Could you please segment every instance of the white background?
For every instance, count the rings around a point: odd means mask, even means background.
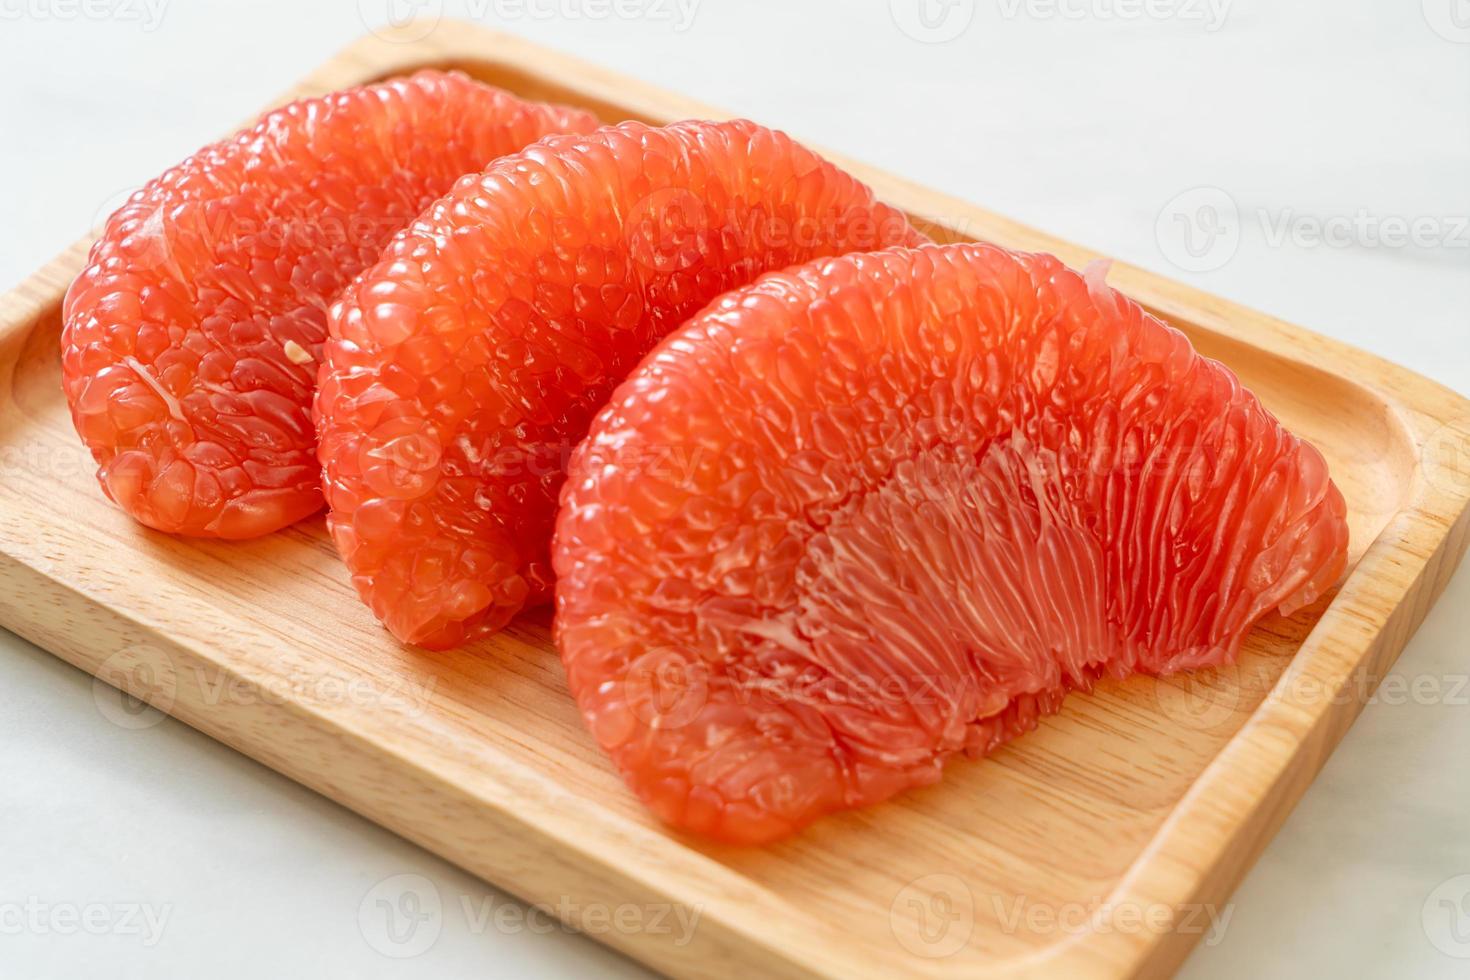
[[[1462,0],[1057,0],[925,0],[943,44],[920,41],[919,0],[697,0],[686,24],[673,0],[619,0],[640,17],[602,16],[575,0],[446,1],[448,9],[760,120],[1069,238],[1375,351],[1465,392],[1470,385],[1470,106],[1470,4]],[[170,719],[138,731],[119,727],[98,707],[89,678],[8,634],[0,634],[0,975],[7,977],[397,977],[639,975],[640,969],[580,937],[493,925],[499,893]],[[218,136],[386,14],[385,1],[0,0],[0,287],[12,285],[77,237],[129,189]],[[1193,954],[1184,977],[1467,976],[1470,934],[1470,870],[1470,689],[1459,686],[1469,669],[1470,577],[1460,575],[1402,658],[1398,672],[1440,693],[1370,706],[1240,890],[1223,941]],[[384,957],[357,921],[381,880],[419,874],[443,902],[436,942],[412,959]],[[167,918],[156,943],[123,920],[134,906]],[[65,932],[67,911],[94,904],[98,935]],[[1324,243],[1305,217],[1347,233]],[[1418,219],[1418,242],[1384,242]]]

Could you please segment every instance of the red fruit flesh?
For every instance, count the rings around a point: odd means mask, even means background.
[[[318,401],[318,422],[332,533],[364,599],[399,639],[429,647],[448,647],[500,628],[525,604],[549,600],[552,580],[548,550],[566,458],[607,396],[654,343],[719,294],[771,270],[830,254],[924,241],[897,212],[875,201],[868,188],[780,133],[739,121],[682,123],[659,130],[631,122],[586,136],[551,138],[459,185],[387,248],[380,263],[347,289],[333,311]]]
[[[408,78],[300,101],[269,113],[251,129],[204,149],[144,187],[113,215],[65,300],[62,338],[63,380],[75,427],[99,464],[98,478],[107,494],[138,521],[160,530],[207,537],[246,538],[276,530],[316,511],[322,503],[310,410],[329,304],[343,285],[377,258],[385,242],[462,176],[551,132],[590,132],[598,122],[582,111],[528,103],[459,75],[425,71]]]
[[[592,732],[640,797],[666,822],[725,841],[750,844],[784,836],[831,811],[867,805],[936,779],[954,753],[981,754],[1021,732],[1102,674],[1161,673],[1230,661],[1251,624],[1273,608],[1289,614],[1332,588],[1346,564],[1345,504],[1318,452],[1283,428],[1224,366],[1198,355],[1184,337],[1102,283],[1070,271],[1053,258],[965,244],[846,256],[767,276],[722,298],[659,346],[614,394],[572,460],[556,534],[557,635],[572,691]]]

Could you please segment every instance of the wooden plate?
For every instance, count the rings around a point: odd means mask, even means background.
[[[665,831],[636,804],[585,732],[567,694],[543,613],[467,650],[433,655],[396,646],[355,598],[318,518],[263,540],[232,544],[176,539],[139,528],[103,499],[70,423],[58,383],[58,308],[66,285],[83,264],[84,240],[0,301],[0,623],[484,878],[549,907],[590,934],[668,973],[711,977],[748,969],[784,975],[1136,976],[1164,974],[1180,962],[1325,760],[1449,578],[1466,545],[1470,403],[1421,377],[1341,344],[1138,270],[1115,264],[1110,281],[1185,331],[1203,352],[1227,362],[1286,424],[1321,448],[1350,504],[1354,569],[1329,603],[1256,629],[1238,666],[1192,677],[1107,684],[987,761],[954,763],[942,784],[870,810],[827,819],[796,839],[758,851],[715,847]],[[420,42],[368,37],[325,65],[290,95],[310,95],[426,66],[454,66],[523,95],[585,105],[609,120],[722,116],[720,112],[507,37],[445,24]],[[842,162],[941,239],[976,238],[1055,253],[1077,267],[1094,257],[1086,251],[865,166]]]

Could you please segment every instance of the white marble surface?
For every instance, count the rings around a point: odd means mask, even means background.
[[[1470,5],[1458,0],[981,0],[929,0],[929,29],[915,16],[921,1],[627,0],[600,18],[598,0],[445,0],[445,7],[767,122],[1110,253],[1364,346],[1465,392],[1470,385],[1470,33]],[[503,895],[170,719],[139,730],[116,726],[86,677],[7,633],[0,644],[0,971],[4,977],[396,977],[634,975],[642,970],[584,939],[494,916]],[[1470,576],[1460,575],[1403,656],[1397,672],[1439,693],[1370,706],[1239,891],[1222,942],[1196,951],[1183,971],[1191,979],[1304,975],[1464,977],[1470,969],[1469,886],[1470,818],[1465,749],[1470,742]],[[0,287],[14,283],[68,243],[131,187],[239,120],[387,12],[386,1],[0,0]],[[358,918],[383,878],[421,874],[443,900],[433,945],[402,959]],[[1180,214],[1194,221],[1196,254],[1182,250]],[[1348,233],[1323,242],[1306,218]],[[1418,242],[1385,242],[1417,220]],[[909,35],[955,35],[940,44]]]

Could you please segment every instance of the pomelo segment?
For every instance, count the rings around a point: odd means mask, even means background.
[[[1346,507],[1319,452],[1284,429],[1223,365],[1198,355],[1185,338],[1100,281],[1070,271],[1054,258],[961,244],[845,256],[770,275],[725,296],[662,343],[614,394],[570,464],[553,551],[558,578],[556,632],[572,691],[592,732],[641,799],[672,825],[736,844],[778,839],[835,810],[864,806],[938,779],[948,757],[989,752],[1104,674],[1163,673],[1231,661],[1250,626],[1273,608],[1288,613],[1320,597],[1345,571]]]
[[[867,187],[779,132],[736,121],[683,123],[659,129],[631,122],[584,136],[549,138],[461,183],[395,240],[334,307],[318,399],[318,423],[333,536],[364,600],[399,639],[429,647],[448,647],[500,628],[525,604],[550,600],[552,579],[548,549],[566,459],[613,388],[656,342],[716,296],[771,270],[827,255],[925,241],[898,212],[876,201]]]
[[[310,410],[329,304],[343,285],[377,258],[385,242],[462,176],[551,132],[590,132],[599,123],[583,111],[528,103],[457,74],[425,73],[291,104],[266,115],[253,128],[204,149],[144,187],[113,215],[64,301],[62,338],[63,382],[77,431],[95,456],[103,490],[136,520],[159,530],[206,537],[245,538],[276,530],[317,510],[322,502]]]

